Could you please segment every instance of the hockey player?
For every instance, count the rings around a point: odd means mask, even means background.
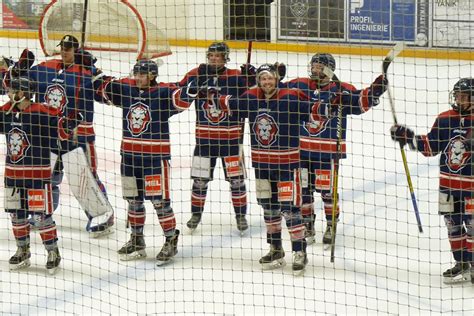
[[[193,158],[191,175],[193,179],[191,202],[191,208],[192,216],[187,223],[188,228],[192,230],[196,229],[202,218],[209,182],[213,180],[213,175],[217,160],[220,159],[224,168],[225,178],[230,184],[231,195],[235,213],[238,230],[242,233],[249,228],[246,217],[247,209],[247,197],[245,181],[246,175],[242,152],[239,146],[243,139],[243,122],[230,121],[228,115],[206,102],[205,98],[196,102],[196,145]],[[203,64],[187,73],[178,85],[186,86],[193,80],[197,80],[199,87],[206,83],[217,87],[221,94],[237,97],[246,91],[248,87],[255,85],[255,67],[247,64],[241,66],[241,71],[227,68],[226,64],[229,60],[229,46],[223,42],[215,42],[210,45],[207,51],[207,64]]]
[[[238,98],[220,97],[213,102],[219,102],[220,108],[237,119],[248,118],[251,136],[251,147],[252,165],[255,169],[257,202],[264,208],[264,219],[267,229],[267,241],[270,245],[270,251],[259,260],[264,268],[274,268],[285,264],[285,253],[282,246],[281,223],[283,215],[289,231],[294,256],[292,268],[295,274],[301,273],[305,268],[307,262],[305,230],[300,211],[301,196],[299,140],[299,121],[309,121],[310,112],[314,116],[327,117],[331,112],[328,105],[301,101],[302,96],[299,90],[282,88],[278,87],[279,77],[277,67],[273,64],[264,64],[257,69],[257,81],[258,87],[251,89]]]
[[[10,101],[0,108],[0,132],[6,135],[7,151],[5,169],[5,211],[10,213],[17,249],[16,253],[10,258],[9,262],[11,269],[20,269],[30,266],[30,225],[27,217],[32,214],[39,215],[38,229],[44,245],[48,253],[46,267],[48,273],[53,274],[59,266],[61,259],[57,244],[58,240],[56,226],[52,216],[51,164],[52,152],[58,150],[58,142],[63,140],[62,144],[64,149],[72,150],[75,146],[67,141],[72,130],[83,117],[79,112],[70,112],[68,117],[59,117],[60,112],[42,104],[33,102],[34,86],[27,77],[20,77],[10,79],[8,94]]]
[[[122,158],[121,166],[123,197],[128,203],[128,222],[131,228],[131,238],[118,252],[122,260],[131,260],[146,256],[144,234],[144,228],[146,212],[143,200],[150,200],[157,214],[166,239],[165,243],[156,258],[159,265],[168,262],[176,255],[179,232],[176,228],[176,222],[170,199],[170,136],[168,119],[173,115],[177,114],[190,107],[190,103],[181,98],[181,90],[166,84],[157,83],[158,67],[153,60],[139,60],[133,67],[133,79],[127,78],[119,80],[106,81],[99,90],[104,102],[122,108],[123,118],[121,154]]]
[[[429,133],[425,135],[415,135],[413,129],[400,125],[393,125],[390,131],[392,139],[399,142],[403,146],[407,144],[410,149],[421,152],[425,156],[435,156],[440,154],[439,207],[439,214],[443,215],[448,232],[448,237],[455,262],[454,266],[443,273],[446,284],[468,279],[470,274],[472,284],[474,281],[473,257],[474,233],[474,226],[473,215],[474,205],[473,164],[472,159],[474,116],[474,78],[462,78],[454,86],[450,94],[450,101],[452,109],[439,114],[434,123]]]
[[[332,168],[335,168],[336,155],[340,154],[340,159],[344,159],[346,155],[346,143],[345,145],[347,120],[347,115],[360,115],[379,103],[379,97],[386,91],[387,80],[382,76],[377,77],[370,87],[362,90],[357,90],[354,86],[343,82],[339,85],[332,81],[332,74],[335,70],[336,64],[334,57],[330,54],[324,53],[318,53],[313,56],[310,63],[309,78],[297,78],[286,83],[289,88],[299,88],[305,93],[306,97],[315,102],[332,103],[335,107],[341,101],[344,106],[342,121],[342,153],[337,153],[337,129],[338,117],[327,119],[321,118],[316,120],[312,119],[304,122],[300,125],[300,133],[303,187],[303,197],[302,214],[307,229],[306,231],[308,243],[314,243],[315,237],[314,224],[315,220],[314,205],[314,192],[321,193],[327,223],[327,227],[323,236],[323,244],[330,245],[332,238],[332,220],[338,221],[340,211],[338,206],[335,212],[336,218],[332,217],[333,202],[332,177]]]
[[[70,187],[88,217],[87,230],[94,238],[111,232],[110,228],[114,223],[114,213],[106,197],[105,188],[100,181],[97,174],[97,159],[95,147],[95,134],[93,126],[94,108],[94,79],[98,72],[94,66],[95,58],[87,52],[80,49],[78,40],[73,35],[65,35],[59,43],[61,55],[61,59],[54,59],[43,62],[26,70],[21,69],[32,81],[36,82],[36,102],[43,102],[66,115],[71,111],[80,111],[85,120],[76,128],[74,138],[83,149],[87,157],[79,157],[81,161],[86,161],[95,178],[100,190],[87,195],[81,194],[79,185]],[[62,155],[58,160],[54,169],[52,182],[55,210],[59,202],[59,186],[63,178],[63,164],[72,165],[66,161],[69,157]],[[79,182],[79,179],[69,179],[79,177],[66,167],[65,171],[69,182]],[[94,207],[99,204],[103,206],[99,210]]]

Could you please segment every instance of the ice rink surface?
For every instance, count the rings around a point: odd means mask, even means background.
[[[473,314],[474,287],[469,283],[450,286],[443,284],[441,273],[453,264],[443,218],[437,215],[438,158],[425,158],[420,153],[408,152],[407,156],[425,233],[419,235],[398,147],[390,138],[389,131],[393,121],[386,93],[379,106],[361,116],[353,116],[348,121],[348,159],[343,160],[340,172],[341,220],[338,227],[334,265],[330,261],[330,252],[322,249],[321,240],[325,226],[320,198],[317,198],[317,243],[308,247],[309,263],[303,276],[293,277],[290,263],[282,269],[263,271],[257,260],[268,251],[262,211],[256,202],[254,177],[249,160],[248,134],[245,139],[248,176],[250,229],[242,238],[236,229],[228,185],[219,164],[209,191],[202,223],[191,236],[185,225],[190,215],[191,185],[190,174],[191,158],[194,146],[194,109],[175,116],[171,119],[172,159],[172,205],[182,234],[174,263],[160,268],[155,265],[155,257],[163,243],[162,231],[152,205],[148,203],[145,230],[148,256],[146,260],[121,262],[116,252],[129,238],[125,225],[127,205],[121,196],[120,164],[121,110],[96,103],[95,126],[100,178],[106,187],[117,217],[114,234],[100,239],[91,239],[85,230],[86,218],[68,189],[67,180],[62,186],[61,204],[54,217],[58,226],[59,244],[63,260],[56,275],[48,276],[45,269],[46,254],[38,233],[32,232],[32,265],[28,270],[9,272],[8,259],[16,250],[9,217],[5,212],[0,212],[0,265],[1,277],[0,314],[167,314],[171,313],[222,314],[416,314]],[[411,126],[419,135],[428,132],[437,114],[449,108],[448,93],[458,78],[474,74],[474,65],[468,61],[397,58],[389,72],[399,122]],[[338,77],[360,88],[368,86],[381,70],[382,57],[336,56]],[[205,60],[205,49],[173,47],[173,55],[163,58],[159,81],[177,82],[189,70]],[[280,61],[288,64],[288,78],[308,75],[308,63],[312,54],[274,53],[255,50],[252,56],[252,64]],[[96,52],[99,67],[106,73],[120,77],[128,76],[134,62],[133,54]],[[3,55],[17,57],[23,48],[28,47],[36,53],[38,62],[44,59],[37,40],[1,39]],[[246,51],[232,51],[228,67],[235,68],[246,61]],[[285,226],[283,232],[287,263],[291,262],[290,243]],[[4,157],[6,150],[3,136],[0,149]]]

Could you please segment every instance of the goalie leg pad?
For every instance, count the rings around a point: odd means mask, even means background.
[[[70,188],[83,209],[86,210],[91,217],[95,217],[107,214],[113,214],[113,208],[104,194],[100,189],[91,171],[85,154],[82,148],[79,147],[61,156],[66,176],[68,177]]]

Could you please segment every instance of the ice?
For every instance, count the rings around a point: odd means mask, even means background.
[[[69,191],[66,180],[62,187],[61,206],[54,216],[58,226],[59,244],[63,260],[57,275],[48,276],[45,269],[46,254],[37,233],[32,233],[32,267],[22,272],[9,272],[8,259],[16,249],[8,214],[1,212],[0,219],[1,312],[7,314],[150,314],[181,313],[216,314],[384,314],[440,314],[444,313],[473,314],[474,287],[469,283],[452,286],[443,285],[441,272],[453,265],[443,219],[437,213],[438,158],[426,158],[414,152],[406,152],[425,233],[419,235],[398,147],[390,138],[389,129],[393,122],[386,94],[377,108],[363,115],[350,118],[348,124],[348,159],[343,160],[340,172],[341,215],[336,242],[335,264],[331,264],[329,252],[324,250],[320,242],[325,225],[322,219],[321,202],[317,197],[317,243],[308,247],[309,263],[303,277],[293,277],[290,266],[275,271],[263,271],[257,261],[267,250],[262,210],[256,203],[254,175],[249,162],[248,137],[245,138],[248,174],[250,230],[241,238],[235,226],[228,184],[224,181],[221,165],[216,169],[215,180],[211,182],[202,223],[191,236],[185,225],[190,216],[191,185],[190,176],[191,159],[194,146],[194,110],[189,110],[172,118],[172,205],[176,214],[178,228],[182,231],[178,254],[173,264],[157,268],[154,259],[164,241],[157,217],[151,205],[147,203],[147,221],[145,227],[148,257],[145,261],[120,262],[116,252],[129,238],[125,227],[126,203],[121,197],[120,169],[121,109],[100,104],[96,105],[95,127],[97,140],[99,174],[107,189],[109,198],[116,210],[117,221],[115,234],[102,239],[91,239],[85,231],[86,217]],[[470,61],[402,58],[396,58],[389,72],[399,122],[414,128],[417,133],[427,133],[437,114],[449,108],[448,93],[458,78],[473,74],[473,65]],[[381,56],[366,57],[341,55],[336,57],[338,78],[364,88],[381,72]],[[163,58],[159,81],[177,82],[189,70],[205,60],[205,50],[201,48],[172,47],[173,55]],[[256,51],[251,52],[253,64],[279,61],[288,64],[288,77],[307,76],[310,54]],[[119,77],[128,75],[134,62],[133,54],[97,52],[98,65],[106,73]],[[17,57],[24,47],[32,49],[40,60],[44,59],[36,40],[2,39],[2,55]],[[234,68],[246,62],[246,51],[232,51],[229,67]],[[285,227],[283,232],[287,261],[291,260],[288,235]],[[4,156],[6,151],[2,137],[0,149]]]

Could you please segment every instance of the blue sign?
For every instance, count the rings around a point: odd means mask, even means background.
[[[416,12],[415,9],[416,7],[415,0],[392,0],[392,41],[415,41],[415,16]]]
[[[349,39],[378,40],[390,40],[390,1],[386,0],[367,0],[363,1],[350,1],[349,26]]]

